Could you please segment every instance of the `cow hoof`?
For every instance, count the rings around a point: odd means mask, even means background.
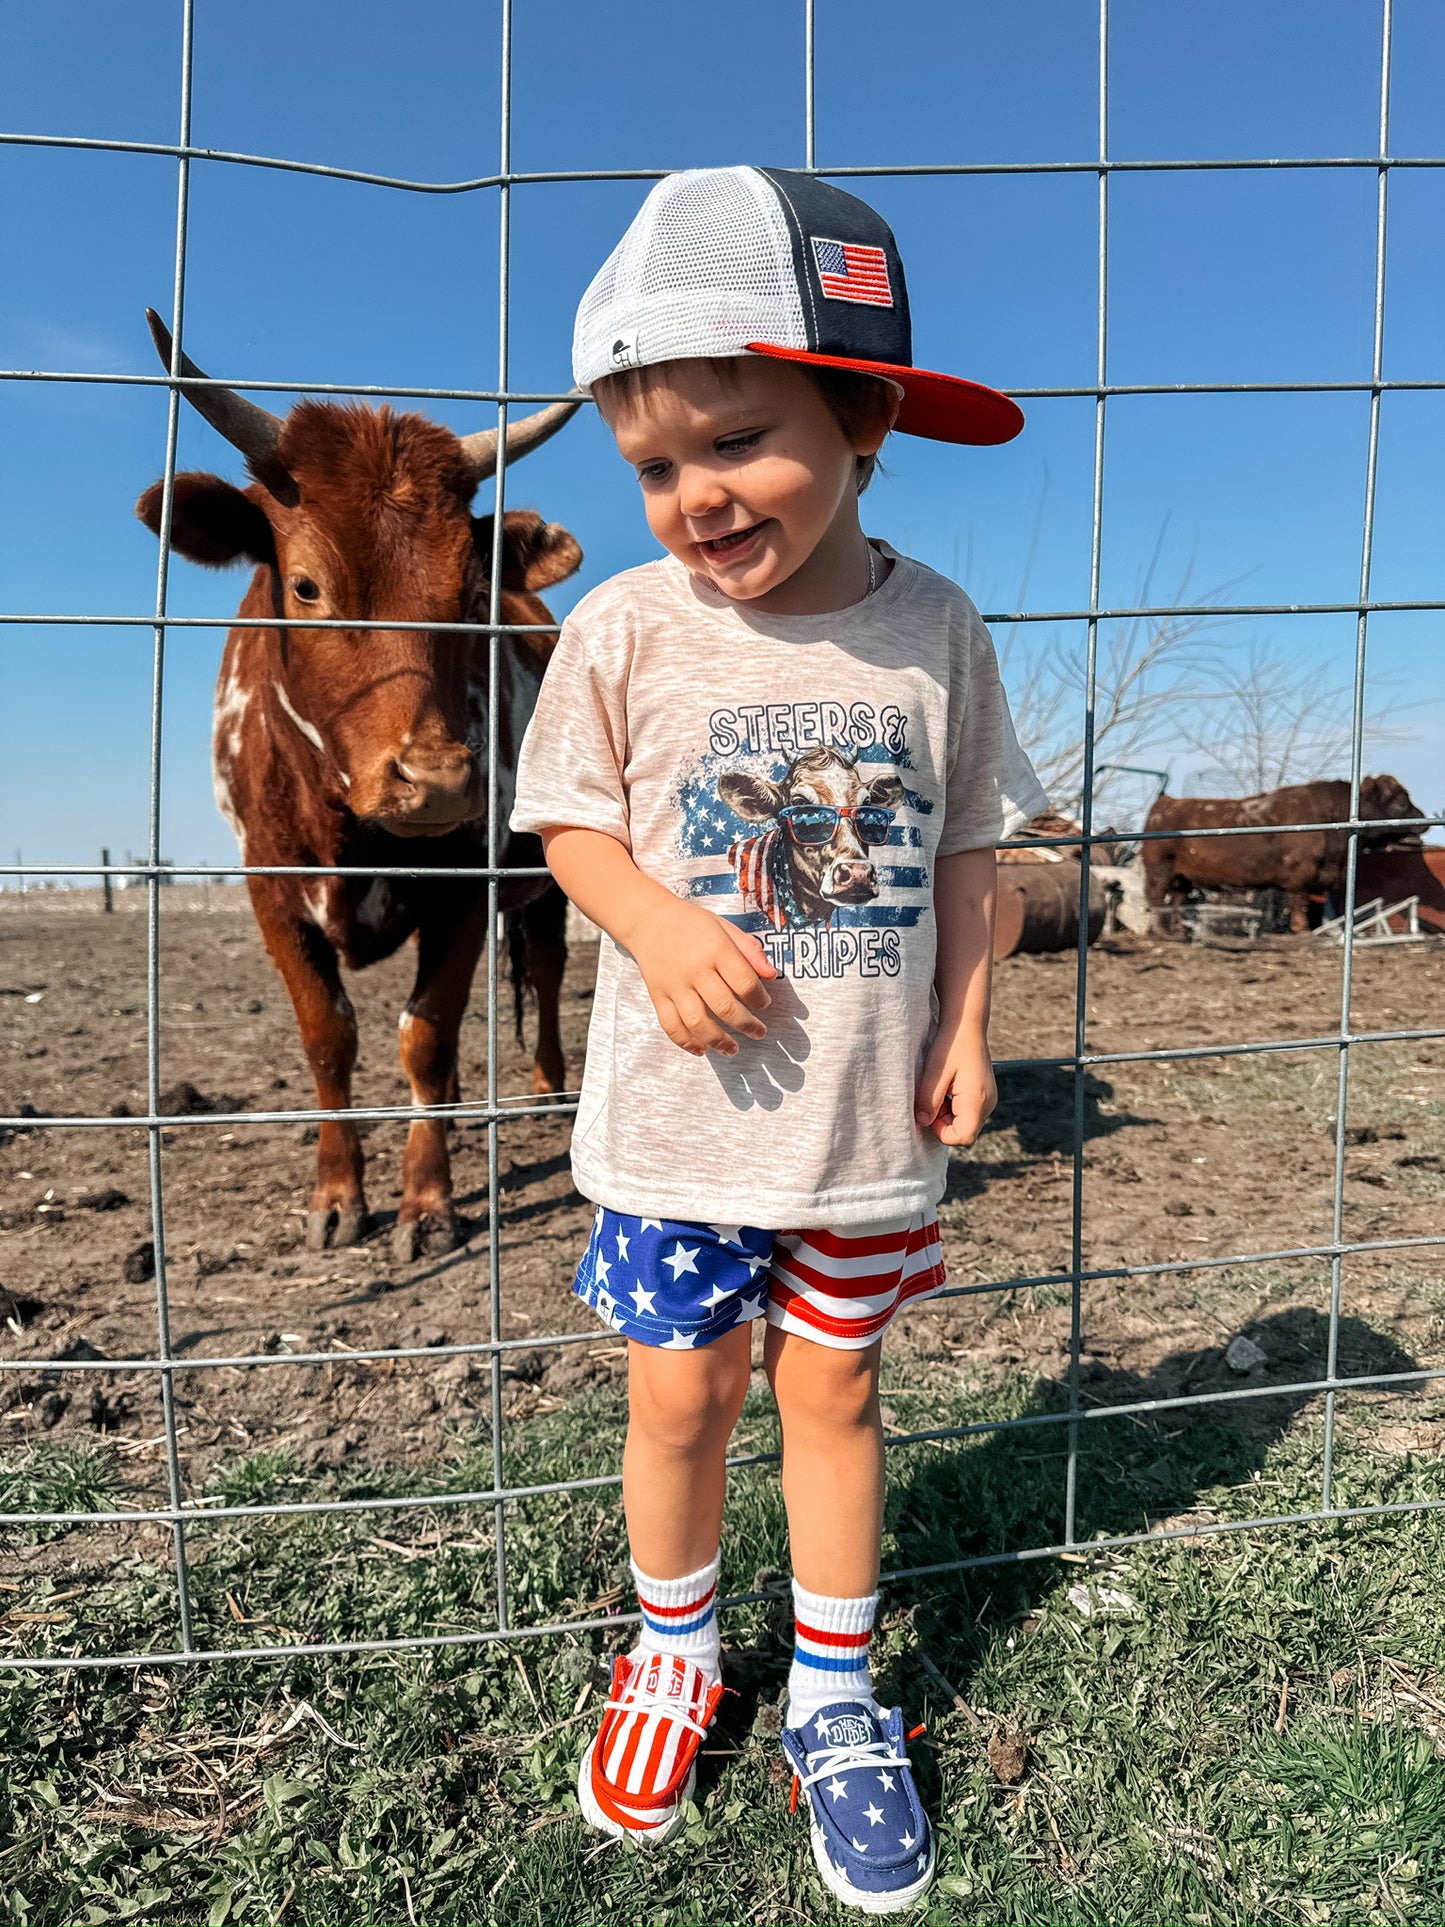
[[[341,1210],[335,1206],[324,1210],[312,1210],[307,1214],[305,1246],[309,1252],[321,1252],[329,1248],[338,1249],[355,1245],[362,1241],[368,1228],[368,1218],[365,1210]]]
[[[426,1255],[430,1257],[444,1256],[457,1248],[462,1239],[459,1228],[454,1218],[429,1217],[422,1221],[423,1248]]]
[[[339,1248],[355,1246],[364,1240],[368,1227],[368,1214],[364,1210],[339,1213],[332,1233],[332,1248]]]
[[[419,1219],[411,1220],[398,1219],[393,1232],[392,1245],[393,1262],[399,1265],[410,1265],[422,1257],[440,1257],[454,1250],[460,1242],[460,1233],[455,1219],[428,1214]]]

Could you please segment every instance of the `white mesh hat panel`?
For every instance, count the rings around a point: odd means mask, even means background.
[[[808,344],[790,237],[773,185],[754,167],[682,171],[659,182],[583,297],[576,320],[573,349],[574,381],[585,389],[609,371],[677,359],[739,355],[752,340],[805,349]]]

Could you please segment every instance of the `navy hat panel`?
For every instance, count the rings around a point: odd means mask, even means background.
[[[892,232],[875,210],[854,196],[814,176],[789,170],[766,168],[758,170],[775,188],[786,219],[812,352],[912,366],[911,322],[903,267]]]

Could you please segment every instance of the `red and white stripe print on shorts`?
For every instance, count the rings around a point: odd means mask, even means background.
[[[930,1210],[842,1232],[819,1230],[778,1232],[774,1242],[766,1317],[770,1323],[837,1349],[863,1349],[875,1341],[905,1304],[932,1296],[944,1286],[945,1276],[936,1211]]]
[[[690,1793],[698,1750],[724,1690],[720,1683],[710,1684],[696,1663],[682,1655],[644,1652],[615,1658],[610,1693],[598,1735],[583,1762],[578,1787],[584,1817],[606,1832],[661,1839],[681,1815],[681,1803]]]

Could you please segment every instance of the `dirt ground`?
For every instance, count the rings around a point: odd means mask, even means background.
[[[311,1127],[205,1123],[204,1111],[298,1109],[313,1102],[290,1010],[238,888],[168,888],[162,922],[162,1088],[200,1120],[163,1134],[171,1341],[178,1359],[327,1350],[338,1364],[184,1370],[175,1377],[183,1479],[197,1493],[218,1456],[284,1443],[304,1462],[428,1459],[456,1425],[485,1421],[491,1396],[484,1358],[346,1364],[348,1349],[461,1344],[488,1337],[487,1130],[471,1123],[455,1131],[455,1176],[469,1237],[458,1251],[398,1271],[389,1252],[405,1124],[364,1125],[375,1231],[365,1246],[317,1257],[301,1246],[313,1155]],[[1086,1086],[1082,1245],[1086,1269],[1278,1251],[1330,1240],[1338,1051],[1326,1048],[1098,1068]],[[145,1135],[122,1116],[106,1129],[23,1129],[0,1143],[0,1307],[4,1353],[35,1368],[0,1373],[0,1447],[47,1437],[111,1438],[140,1497],[161,1494],[164,1463],[157,1378],[123,1363],[155,1351],[156,1297],[145,1248],[152,1234]],[[108,1115],[145,1112],[145,922],[142,899],[122,896],[108,918],[92,892],[0,896],[0,1113]],[[1090,1398],[1112,1400],[1315,1378],[1324,1370],[1330,1263],[1318,1258],[1084,1284],[1084,1381]],[[1187,946],[1119,936],[1090,953],[1088,1047],[1113,1052],[1319,1036],[1339,1027],[1341,954],[1306,938]],[[1034,1066],[1000,1071],[1000,1113],[976,1152],[958,1157],[940,1218],[954,1287],[1052,1277],[1072,1263],[1072,1073]],[[1348,1241],[1430,1237],[1445,1231],[1445,1043],[1360,1045],[1352,1054],[1342,1232]],[[570,1187],[567,1115],[510,1119],[499,1132],[502,1335],[540,1337],[589,1329],[589,1316],[568,1293],[589,1210]],[[1069,1287],[1049,1282],[942,1299],[909,1315],[894,1341],[904,1354],[1027,1379],[1062,1377],[1069,1353]],[[1383,1372],[1445,1362],[1445,1247],[1349,1255],[1342,1267],[1341,1370]],[[1076,965],[1070,955],[1012,958],[998,967],[993,1045],[1000,1060],[1064,1053],[1073,1039]],[[1445,1009],[1445,939],[1357,952],[1352,1020],[1356,1032],[1438,1025]],[[620,1367],[620,1344],[600,1331],[597,1343],[508,1354],[503,1409],[519,1420]],[[357,1102],[404,1105],[394,1026],[410,981],[406,954],[352,985],[364,1030]],[[573,956],[563,1016],[570,1076],[580,1069],[595,959],[590,946]],[[481,989],[463,1030],[463,1092],[483,1089],[486,1037]],[[524,1092],[530,1062],[513,1042],[509,1015],[501,1042],[502,1092]],[[46,1371],[48,1359],[116,1360],[98,1375]],[[1281,1400],[1239,1408],[1243,1425],[1269,1425]],[[1259,1348],[1224,1360],[1240,1333]],[[1422,1418],[1415,1444],[1445,1429]]]

